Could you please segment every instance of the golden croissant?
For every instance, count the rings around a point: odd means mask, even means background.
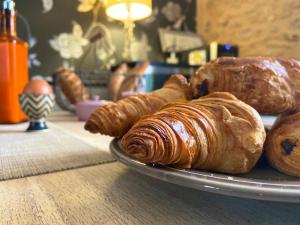
[[[141,78],[144,76],[145,72],[149,66],[149,62],[147,61],[144,62],[135,66],[133,69],[129,70],[122,83],[118,91],[117,100],[118,100],[124,97],[123,96],[122,94],[125,92],[136,92],[138,88],[138,84]]]
[[[117,137],[121,137],[131,128],[133,124],[143,116],[153,113],[157,111],[166,104],[176,100],[192,98],[191,97],[189,85],[185,77],[181,75],[173,75],[164,85],[162,88],[155,91],[151,93],[145,94],[140,94],[135,96],[131,96],[120,100],[115,103],[108,104],[104,106],[100,107],[92,114],[88,120],[85,125],[85,129],[93,133],[98,133],[112,136]]]
[[[277,119],[274,125],[268,134],[267,139],[265,146],[266,155],[269,161],[275,168],[284,173],[289,175],[296,176],[300,177],[300,123],[300,112],[298,112],[282,115]]]
[[[125,73],[126,75],[128,69],[127,64],[123,63],[125,64],[121,64],[112,75],[110,79],[109,85],[108,88],[109,93],[112,100],[113,101],[117,101],[119,90],[122,84],[126,77],[125,78]]]
[[[60,74],[59,80],[59,84],[63,93],[64,93],[66,97],[70,102],[71,104],[75,104],[81,101],[83,101],[89,99],[89,93],[88,91],[82,82],[82,81],[79,76],[72,71],[67,69],[62,68],[57,71],[58,74]]]
[[[244,57],[246,58],[223,57],[211,62],[200,68],[196,74],[191,80],[191,85],[193,93],[193,97],[195,98],[217,91],[223,91],[232,93],[239,99],[255,108],[258,112],[266,114],[276,114],[292,110],[296,107],[299,94],[300,76],[300,62],[292,59],[273,58],[261,57]]]
[[[222,92],[217,92],[201,98],[187,103],[175,103],[168,105],[159,111],[152,115],[147,116],[137,122],[132,128],[122,139],[121,143],[126,154],[144,163],[151,163],[163,165],[171,165],[178,168],[190,168],[208,170],[233,174],[248,173],[258,160],[262,153],[263,145],[266,135],[262,121],[259,115],[253,108],[239,100],[231,94]]]

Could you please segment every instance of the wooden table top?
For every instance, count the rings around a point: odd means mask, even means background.
[[[49,224],[53,225],[102,224],[158,224],[169,225],[201,224],[205,225],[238,224],[265,224],[296,224],[300,224],[300,204],[277,203],[228,197],[194,190],[159,181],[139,174],[130,170],[118,162],[70,170],[48,174],[0,182],[0,224],[7,225],[13,224],[36,225]],[[76,121],[75,117],[65,113],[51,115],[50,120],[56,124],[85,140],[91,142],[105,151],[109,151],[108,146],[111,138],[98,135],[90,135],[82,129],[83,123]]]

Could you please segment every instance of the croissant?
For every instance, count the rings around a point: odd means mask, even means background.
[[[232,93],[239,99],[252,106],[259,112],[265,114],[276,114],[292,110],[296,107],[297,101],[299,95],[300,69],[300,62],[292,59],[273,58],[261,57],[247,57],[243,58],[225,57],[224,58],[220,58],[205,65],[198,70],[196,74],[191,80],[191,85],[193,93],[193,97],[195,98],[217,91],[223,91]]]
[[[70,102],[71,104],[75,104],[81,101],[89,99],[89,93],[87,89],[84,86],[81,80],[78,75],[73,72],[73,71],[62,68],[56,72],[60,74],[59,83],[60,86],[62,91]]]
[[[122,139],[121,143],[126,154],[144,163],[151,163],[163,165],[171,165],[178,168],[190,168],[215,171],[233,174],[247,173],[255,165],[262,153],[263,145],[266,136],[263,124],[259,115],[253,108],[239,100],[231,94],[223,92],[217,92],[201,98],[187,103],[175,103],[168,105],[152,115],[147,116],[137,122]]]
[[[298,112],[281,115],[276,121],[274,125],[268,134],[266,143],[265,144],[265,149],[267,157],[269,161],[275,168],[284,173],[289,175],[294,176],[300,177],[300,122],[300,111],[296,111]]]
[[[162,88],[148,94],[141,94],[133,96],[128,97],[120,100],[115,103],[108,104],[104,106],[100,107],[92,114],[88,120],[85,125],[85,129],[93,133],[98,133],[111,136],[118,137],[122,137],[132,126],[135,122],[143,116],[158,111],[162,107],[168,103],[176,100],[183,99],[190,99],[191,95],[189,85],[185,77],[181,75],[173,75],[164,85]]]
[[[144,76],[145,72],[149,66],[149,62],[147,61],[144,62],[135,66],[133,69],[129,70],[128,74],[127,75],[121,85],[118,92],[118,99],[121,99],[124,92],[136,92],[138,88],[139,83],[138,85],[140,79]]]
[[[127,63],[126,65],[125,63],[120,65],[111,77],[108,89],[109,91],[110,96],[113,101],[115,101],[119,98],[118,97],[119,90],[122,84],[125,79],[125,75],[127,72],[128,68],[127,67]]]

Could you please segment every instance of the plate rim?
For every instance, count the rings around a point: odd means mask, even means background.
[[[253,199],[262,200],[282,202],[287,202],[300,203],[300,181],[272,182],[263,181],[258,179],[254,179],[239,177],[236,175],[230,175],[220,174],[212,172],[199,171],[199,173],[192,173],[192,171],[186,171],[164,166],[155,166],[147,165],[131,158],[123,152],[119,143],[120,139],[114,138],[110,144],[110,150],[112,154],[116,159],[130,168],[138,172],[163,181],[199,190],[219,194],[230,196]],[[236,177],[240,179],[238,181],[234,179]],[[227,180],[223,176],[228,176]]]

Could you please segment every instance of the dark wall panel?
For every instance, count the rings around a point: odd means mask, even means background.
[[[97,4],[101,4],[100,0],[95,0],[94,5],[90,7],[87,0],[21,0],[16,2],[18,10],[20,14],[18,18],[18,35],[30,43],[30,53],[31,75],[49,75],[57,68],[63,65],[90,71],[108,68],[112,64],[119,63],[122,59],[122,52],[125,35],[122,29],[122,23],[111,20],[105,16],[104,7],[97,8]],[[154,61],[162,61],[163,57],[160,47],[157,31],[159,27],[193,31],[195,30],[195,1],[191,0],[174,0],[170,1],[162,0],[153,0],[153,15],[149,18],[137,23],[135,31],[134,53],[135,59],[148,59]],[[95,35],[101,37],[91,44],[91,38]],[[88,35],[88,29],[93,27],[94,27]],[[80,11],[78,6],[82,6]]]

